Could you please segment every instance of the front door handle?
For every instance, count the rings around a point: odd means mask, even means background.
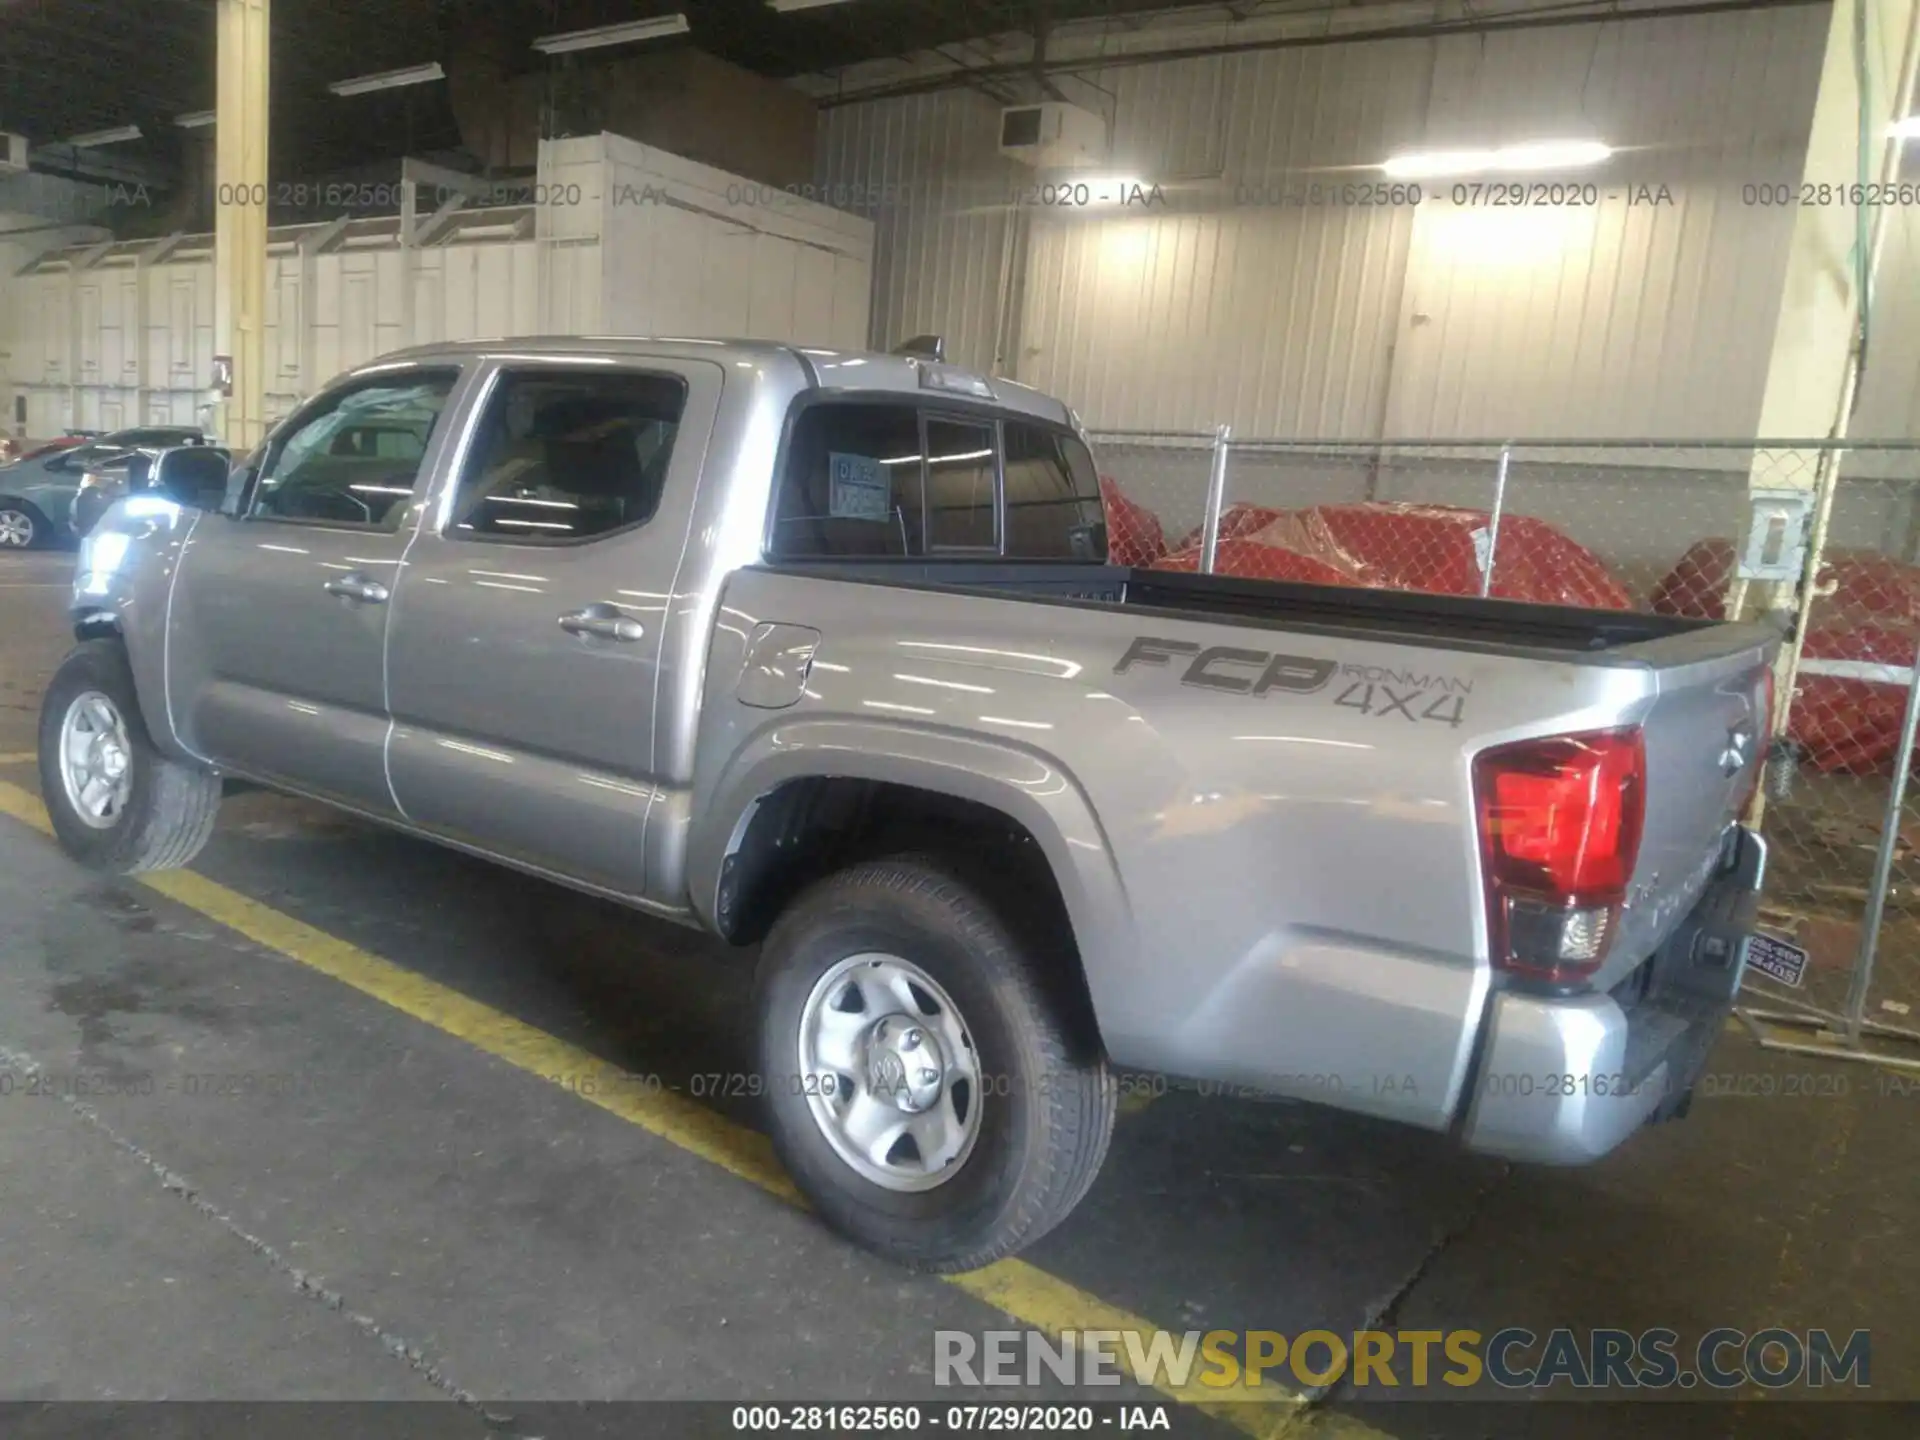
[[[559,626],[570,634],[589,636],[622,642],[632,642],[641,639],[645,632],[641,623],[619,613],[613,606],[597,603],[581,609],[564,613],[558,617]]]
[[[323,588],[328,594],[369,604],[385,603],[390,597],[390,589],[364,574],[355,572],[350,574],[329,579],[324,583]]]

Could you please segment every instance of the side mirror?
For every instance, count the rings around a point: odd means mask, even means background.
[[[206,446],[182,446],[161,451],[153,460],[148,489],[183,505],[200,510],[220,510],[225,502],[232,452],[220,447]]]

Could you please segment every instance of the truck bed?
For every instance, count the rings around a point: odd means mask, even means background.
[[[1362,634],[1385,641],[1507,655],[1534,655],[1572,662],[1633,663],[1639,657],[1620,653],[1628,648],[1724,627],[1720,622],[1637,612],[1604,611],[1476,597],[1265,581],[1233,577],[1056,562],[867,560],[767,567],[781,572],[898,588],[1013,593],[1036,603],[1125,608],[1139,613],[1337,635]]]

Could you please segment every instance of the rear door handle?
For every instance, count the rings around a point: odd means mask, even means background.
[[[581,609],[564,613],[558,617],[559,626],[570,634],[589,636],[621,642],[639,641],[644,635],[644,627],[639,622],[619,613],[614,607],[599,602]]]
[[[390,590],[385,586],[359,571],[327,580],[322,587],[329,594],[352,600],[370,604],[384,603],[390,598]]]

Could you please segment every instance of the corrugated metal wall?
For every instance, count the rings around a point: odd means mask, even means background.
[[[1032,174],[1001,159],[997,152],[998,106],[976,92],[960,90],[828,110],[821,132],[822,189],[831,202],[870,218],[875,226],[871,343],[884,349],[916,334],[935,332],[945,335],[950,359],[978,368],[992,368],[1012,192]]]
[[[1623,151],[1597,173],[1555,177],[1596,184],[1600,204],[1515,209],[1423,204],[1416,224],[1387,421],[1392,433],[1456,435],[1736,435],[1753,432],[1776,315],[1792,210],[1749,203],[1750,186],[1798,181],[1826,29],[1824,9],[1797,8],[1512,34],[1436,46],[1429,143],[1444,148],[1485,135],[1498,143],[1554,135],[1599,135]]]
[[[1090,75],[1112,119],[1111,171],[1162,183],[1164,205],[1035,210],[1015,286],[1017,324],[1000,371],[1061,394],[1100,427],[1206,428],[1224,420],[1245,436],[1684,436],[1752,433],[1772,333],[1791,210],[1757,204],[1747,187],[1798,177],[1828,17],[1821,6],[1433,39],[1373,42],[1125,67]],[[939,330],[971,364],[990,364],[1010,187],[1036,179],[996,156],[994,103],[958,92],[835,108],[822,131],[821,184],[878,191],[874,341]],[[1380,178],[1370,167],[1397,151],[1591,135],[1623,152],[1592,173],[1598,203],[1513,208],[1453,203],[1451,182],[1432,183],[1418,206],[1313,203],[1307,187]],[[1920,253],[1905,215],[1883,271],[1881,339],[1856,422],[1862,434],[1911,435],[1920,421],[1920,326],[1891,319],[1920,292]]]
[[[1135,427],[1189,427],[1224,422],[1251,434],[1366,434],[1377,430],[1388,379],[1387,356],[1414,217],[1409,206],[1307,205],[1308,186],[1368,179],[1347,169],[1358,156],[1381,157],[1398,137],[1417,132],[1425,97],[1427,60],[1423,46],[1391,45],[1264,53],[1115,70],[1104,79],[1113,93],[1112,171],[1161,182],[1165,199],[1124,213],[1043,206],[1034,213],[1031,270],[1020,332],[1019,377],[1071,397],[1083,413]]]

